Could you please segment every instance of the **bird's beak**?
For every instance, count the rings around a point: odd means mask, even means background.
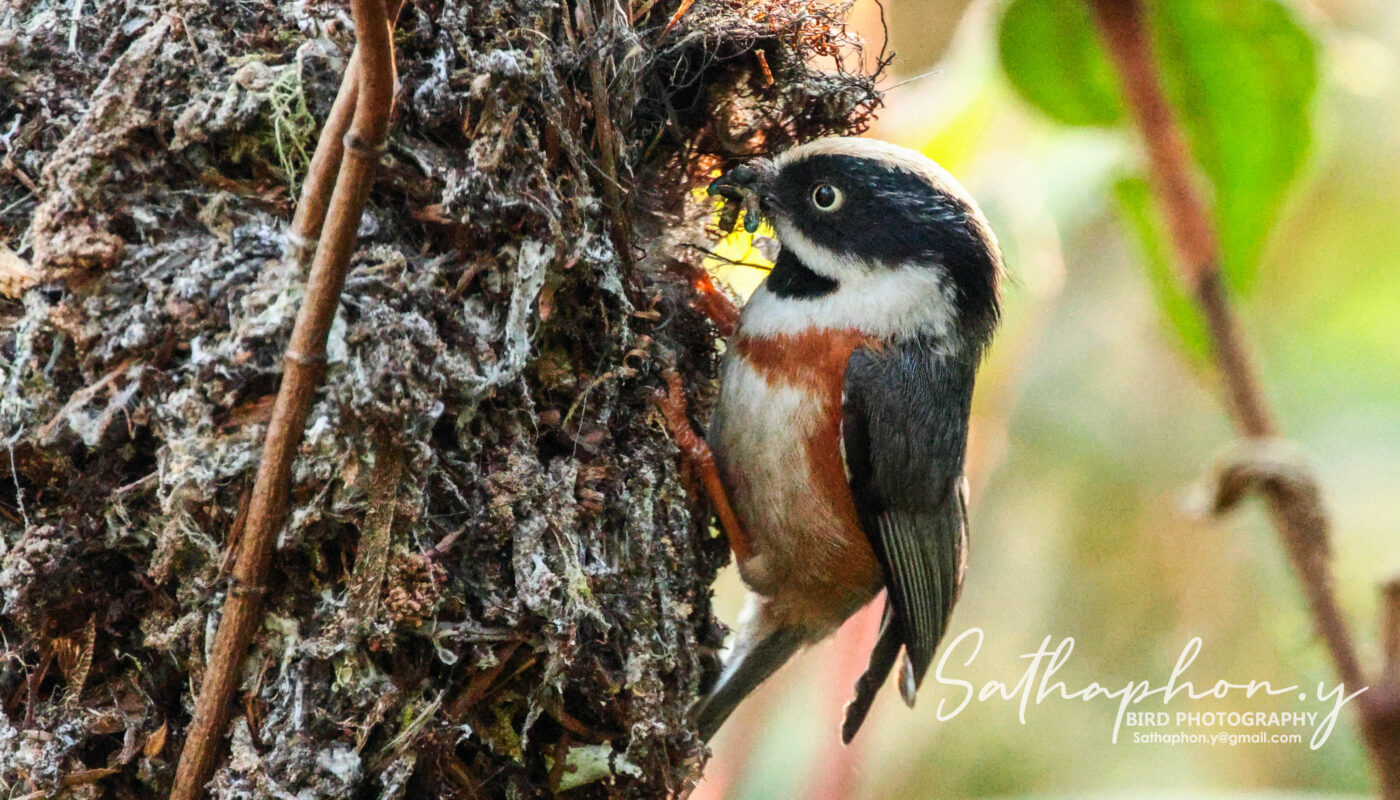
[[[765,159],[758,159],[729,170],[711,183],[707,192],[712,196],[721,196],[727,199],[741,201],[751,196],[761,195],[766,187],[767,179],[772,171],[771,163]]]
[[[712,182],[708,188],[708,195],[722,197],[732,202],[739,203],[746,209],[745,228],[751,233],[758,229],[759,216],[770,211],[770,199],[767,193],[769,180],[774,172],[773,163],[766,159],[758,159],[733,168]]]

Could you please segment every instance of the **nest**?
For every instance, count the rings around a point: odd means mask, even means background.
[[[535,797],[573,788],[572,797],[650,797],[680,793],[693,781],[703,752],[685,712],[713,676],[722,629],[710,613],[709,586],[728,551],[676,469],[675,451],[648,399],[666,366],[689,379],[701,418],[717,365],[713,330],[690,306],[687,270],[711,209],[695,196],[717,167],[818,135],[859,129],[878,102],[872,77],[839,69],[851,46],[838,9],[782,0],[662,2],[581,6],[534,0],[426,1],[406,7],[398,24],[396,117],[329,345],[329,368],[293,471],[292,503],[265,592],[265,621],[249,657],[211,797]],[[353,42],[349,16],[338,3],[190,0],[172,14],[163,4],[20,1],[0,12],[0,630],[0,777],[16,793],[152,798],[167,793],[228,579],[227,551],[239,532],[304,277],[282,248],[296,188]]]

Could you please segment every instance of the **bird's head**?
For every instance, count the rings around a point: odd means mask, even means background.
[[[854,327],[884,337],[931,336],[980,349],[988,340],[999,315],[998,286],[1003,261],[994,235],[972,197],[940,166],[917,152],[874,139],[830,137],[792,148],[772,159],[759,159],[734,168],[711,184],[710,193],[753,204],[771,222],[782,248],[774,269],[750,303],[745,322],[758,333],[791,333],[795,327]]]

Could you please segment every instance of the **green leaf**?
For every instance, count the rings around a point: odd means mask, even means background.
[[[1010,81],[1023,97],[1055,120],[1072,125],[1108,126],[1123,118],[1123,108],[1117,80],[1111,64],[1097,37],[1087,4],[1082,0],[1012,0],[1003,13],[998,37],[1001,64]]]
[[[1163,233],[1164,227],[1154,203],[1151,190],[1147,182],[1138,176],[1119,179],[1114,186],[1114,195],[1126,227],[1136,235],[1154,298],[1168,328],[1173,332],[1181,347],[1191,361],[1199,366],[1208,363],[1210,355],[1208,334],[1203,316],[1176,276],[1172,263],[1173,250]]]
[[[1186,133],[1193,156],[1205,178],[1220,242],[1221,268],[1229,288],[1243,294],[1253,287],[1267,235],[1277,220],[1288,189],[1305,162],[1311,145],[1310,111],[1318,80],[1317,53],[1313,39],[1279,0],[1147,0],[1155,55],[1164,89]],[[1073,125],[1105,125],[1123,119],[1118,82],[1091,17],[1087,0],[1011,0],[1002,17],[999,38],[1001,63],[1012,84],[1024,97],[1054,119]],[[1152,266],[1154,286],[1167,277],[1159,268],[1169,262]],[[1125,209],[1130,219],[1156,225],[1156,214],[1136,218]],[[1167,316],[1182,322],[1184,310],[1167,308]],[[1166,302],[1160,284],[1156,294]]]
[[[1317,84],[1316,44],[1287,8],[1275,0],[1159,0],[1152,6],[1155,41],[1168,94],[1186,129],[1195,158],[1216,190],[1214,214],[1221,240],[1222,268],[1230,288],[1243,292],[1252,286],[1267,235],[1276,221],[1288,187],[1305,162],[1311,142],[1310,107]]]

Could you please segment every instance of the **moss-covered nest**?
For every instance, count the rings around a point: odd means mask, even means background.
[[[668,365],[689,379],[697,420],[703,419],[718,352],[712,326],[691,308],[689,281],[709,208],[696,193],[717,167],[809,137],[859,128],[878,101],[872,78],[836,67],[851,46],[838,9],[785,0],[700,0],[679,15],[675,0],[577,3],[542,0],[423,1],[405,7],[396,34],[399,75],[395,119],[330,342],[330,364],[293,471],[293,504],[279,539],[264,612],[209,794],[216,798],[535,797],[577,786],[569,797],[653,797],[684,792],[704,754],[684,715],[713,674],[722,629],[710,613],[709,584],[728,554],[683,475],[650,396]],[[168,791],[225,591],[230,541],[238,535],[304,276],[282,250],[293,197],[353,41],[348,12],[339,2],[190,0],[173,3],[16,0],[0,11],[0,640],[0,778],[9,796],[158,798]]]

